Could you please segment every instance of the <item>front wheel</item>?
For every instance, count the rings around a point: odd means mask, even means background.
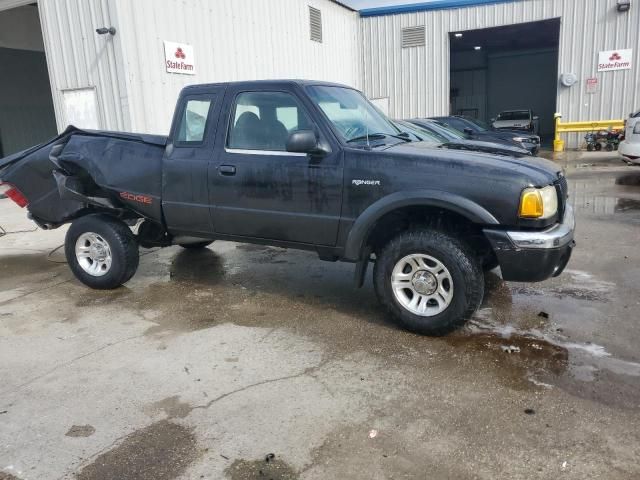
[[[80,218],[73,222],[66,235],[65,242],[65,254],[70,268],[78,280],[90,287],[96,289],[114,289],[126,282],[133,276],[137,269],[139,261],[138,245],[132,232],[123,222],[107,215],[90,215]]]
[[[423,230],[402,233],[386,245],[378,255],[374,269],[374,286],[379,299],[399,323],[409,330],[430,335],[443,335],[461,326],[474,313],[481,303],[484,291],[484,278],[481,263],[468,247],[453,237],[443,232]]]

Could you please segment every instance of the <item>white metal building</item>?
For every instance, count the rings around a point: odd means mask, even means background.
[[[20,129],[14,128],[17,105],[10,110],[6,107],[19,99],[26,101],[37,90],[42,105],[39,116],[46,117],[48,125],[61,131],[71,122],[89,128],[167,133],[178,93],[186,84],[266,78],[312,78],[339,82],[359,87],[361,79],[357,13],[331,0],[37,0],[0,0],[0,54],[11,55],[7,62],[2,62],[0,82],[12,84],[11,95],[3,95],[0,83],[0,137],[6,154],[50,137],[52,129],[30,128],[24,123]],[[191,52],[185,61],[194,67],[188,74],[167,72],[165,53],[171,56],[175,51],[165,52],[165,42],[175,42]],[[38,89],[25,84],[25,77],[38,76]],[[16,69],[7,67],[16,57],[26,64]],[[96,28],[115,29],[114,33],[97,34]],[[24,60],[27,52],[36,52],[35,58]],[[310,33],[311,15],[314,20],[313,40]],[[50,82],[49,92],[41,87]]]
[[[553,129],[553,112],[560,112],[567,121],[605,120],[625,118],[640,106],[640,1],[629,0],[630,10],[618,7],[624,0],[438,0],[420,5],[366,10],[360,12],[364,61],[363,66],[363,89],[370,98],[388,98],[389,115],[400,118],[465,113],[475,114],[486,121],[503,109],[530,107],[532,102],[539,106],[543,133],[549,134]],[[627,57],[622,68],[602,69],[600,57],[610,58],[617,52]],[[410,36],[412,28],[425,32],[416,40]],[[569,146],[577,146],[578,136],[574,135]]]
[[[340,82],[360,88],[381,107],[397,118],[465,113],[486,120],[505,108],[532,108],[540,114],[543,133],[550,133],[553,111],[560,111],[566,120],[622,118],[640,105],[640,1],[630,0],[630,10],[620,12],[618,4],[628,0],[437,0],[408,7],[380,8],[356,12],[330,0],[0,0],[0,156],[44,140],[72,123],[88,128],[167,133],[178,92],[186,84],[265,78],[308,78]],[[603,61],[622,68],[599,68]],[[569,145],[577,146],[577,135]]]

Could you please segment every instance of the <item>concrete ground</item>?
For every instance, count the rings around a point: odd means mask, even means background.
[[[328,479],[459,479],[640,478],[640,252],[640,168],[625,166],[611,154],[564,154],[555,160],[566,166],[578,219],[577,248],[568,269],[558,278],[538,284],[505,284],[496,272],[488,274],[485,303],[465,329],[444,338],[428,338],[405,332],[388,321],[376,301],[370,279],[362,290],[352,288],[352,265],[320,262],[312,253],[219,242],[202,252],[187,252],[177,247],[142,252],[140,270],[127,286],[111,292],[90,291],[73,278],[58,247],[65,231],[34,231],[21,210],[7,200],[0,200],[0,225],[12,233],[0,238],[0,479]]]

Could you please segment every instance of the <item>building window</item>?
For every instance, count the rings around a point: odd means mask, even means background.
[[[317,42],[322,43],[322,24],[321,11],[315,8],[309,6],[309,17],[310,35],[310,39]]]
[[[419,26],[415,27],[408,27],[402,29],[402,48],[407,48],[421,46],[425,46],[425,26]]]

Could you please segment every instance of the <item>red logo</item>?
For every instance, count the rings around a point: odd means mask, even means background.
[[[612,61],[617,61],[622,59],[622,57],[618,54],[620,53],[615,52],[610,56],[609,60]]]
[[[150,205],[153,203],[152,198],[148,196],[139,194],[135,194],[127,192],[120,192],[120,197],[125,200],[132,201],[139,203]]]
[[[178,47],[174,55],[175,55],[176,58],[185,60],[186,56],[184,52],[181,47]]]

